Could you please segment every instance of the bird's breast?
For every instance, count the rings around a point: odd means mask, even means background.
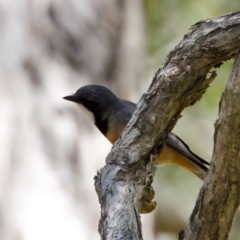
[[[90,111],[84,106],[82,104],[78,104],[80,108],[89,119],[95,124],[95,119],[94,114]]]

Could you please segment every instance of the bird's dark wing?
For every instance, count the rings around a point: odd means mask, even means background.
[[[165,143],[169,145],[169,146],[173,148],[177,151],[184,155],[189,159],[193,162],[192,163],[199,167],[203,170],[207,172],[208,170],[209,163],[192,152],[186,143],[177,136],[171,132],[170,132]]]

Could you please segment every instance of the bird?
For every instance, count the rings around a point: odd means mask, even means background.
[[[78,89],[74,94],[63,97],[63,99],[76,103],[96,126],[105,137],[113,144],[116,142],[134,113],[136,107],[135,103],[119,98],[109,89],[100,85],[87,85]],[[186,143],[174,133],[169,132],[164,143],[162,151],[157,160],[158,166],[161,166],[166,163],[170,163],[178,165],[191,172],[204,181],[205,176],[207,175],[209,163],[192,152]]]

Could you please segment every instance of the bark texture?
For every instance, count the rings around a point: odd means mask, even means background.
[[[99,225],[99,229],[102,239],[142,239],[140,215],[139,212],[149,212],[154,209],[155,203],[151,201],[154,195],[151,185],[156,166],[155,161],[161,150],[161,146],[167,133],[172,129],[179,117],[182,110],[186,107],[193,104],[200,99],[210,83],[214,79],[216,75],[215,71],[211,73],[210,77],[206,77],[211,68],[220,66],[222,62],[235,56],[240,46],[240,13],[237,12],[199,22],[191,27],[190,31],[168,56],[164,64],[160,67],[155,75],[147,93],[144,94],[138,104],[133,117],[124,131],[119,140],[113,147],[111,152],[107,158],[107,164],[97,175],[95,179],[95,185],[101,206],[101,217]]]
[[[240,54],[238,54],[235,62],[233,71],[230,77],[220,103],[219,117],[215,126],[215,134],[214,138],[215,144],[211,167],[205,182],[201,190],[194,210],[191,217],[189,225],[186,230],[184,239],[192,239],[190,240],[201,239],[207,240],[214,239],[223,240],[228,239],[228,233],[229,233],[233,217],[240,203],[240,179],[239,175],[240,169],[240,104]]]

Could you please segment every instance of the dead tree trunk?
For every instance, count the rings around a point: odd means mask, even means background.
[[[151,201],[154,195],[151,184],[156,167],[155,160],[161,151],[161,146],[164,141],[166,135],[173,127],[177,121],[182,110],[198,101],[216,75],[215,71],[211,73],[211,77],[207,77],[210,69],[218,67],[225,61],[236,55],[240,45],[240,13],[237,12],[199,22],[191,27],[190,31],[168,56],[164,64],[160,67],[155,75],[147,93],[143,95],[137,106],[134,116],[124,131],[118,142],[114,145],[106,160],[107,164],[101,170],[96,177],[95,185],[101,206],[101,217],[99,225],[99,229],[102,239],[142,239],[141,223],[139,212],[151,212],[155,208],[155,203]],[[233,215],[226,212],[224,217],[231,219]],[[237,181],[237,176],[233,175],[230,182]],[[235,155],[239,150],[239,145],[235,144]],[[200,205],[204,196],[198,199]],[[212,170],[212,177],[217,173]],[[222,201],[220,207],[227,202]],[[223,181],[215,183],[222,185]],[[202,223],[206,220],[202,218]],[[232,170],[231,165],[228,169]],[[200,239],[208,239],[204,237]],[[215,224],[215,221],[210,223]]]

